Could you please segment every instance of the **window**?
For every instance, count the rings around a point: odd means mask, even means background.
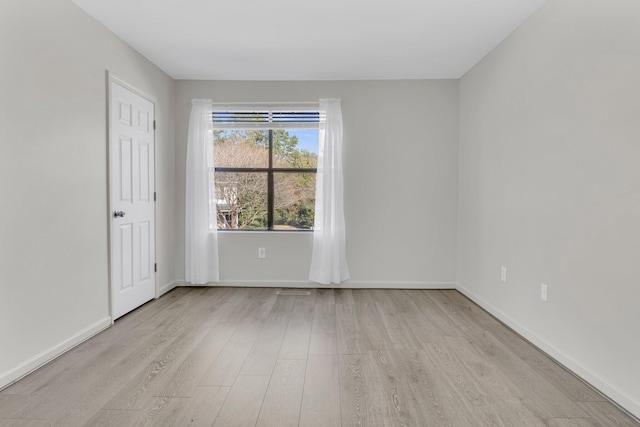
[[[210,218],[211,225],[223,230],[311,230],[314,224],[315,184],[317,161],[319,112],[315,110],[213,110],[214,139],[214,168],[216,215],[215,222]]]

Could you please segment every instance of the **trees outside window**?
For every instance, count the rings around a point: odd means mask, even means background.
[[[317,129],[306,129],[302,131],[294,129],[226,129],[214,131],[214,170],[215,176],[216,224],[218,229],[231,230],[311,230],[314,222],[315,190],[315,181],[317,161]],[[304,141],[301,145],[300,137],[304,137]]]

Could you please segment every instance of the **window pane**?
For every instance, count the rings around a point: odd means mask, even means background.
[[[316,174],[312,173],[274,173],[274,229],[279,230],[297,230],[312,229],[314,224],[315,188]]]
[[[268,213],[267,202],[267,173],[219,172],[215,172],[215,179],[218,229],[243,229],[252,230],[267,229],[267,217]]]
[[[217,167],[239,167],[262,168],[268,167],[268,157],[269,153],[268,148],[269,141],[268,136],[268,131],[262,130],[214,130],[214,165]]]
[[[317,168],[318,138],[319,133],[318,129],[275,129],[273,132],[273,146],[274,160],[273,164],[275,168]]]

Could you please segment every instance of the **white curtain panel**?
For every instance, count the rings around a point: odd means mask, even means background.
[[[316,180],[316,195],[313,249],[309,280],[323,284],[340,283],[349,279],[349,275],[345,251],[345,223],[343,205],[342,143],[343,135],[343,125],[340,99],[320,99],[320,116],[318,160]]]
[[[185,265],[185,278],[188,283],[198,285],[219,281],[218,241],[215,208],[216,210],[215,189],[213,174],[213,129],[211,116],[212,110],[212,100],[192,100],[192,108],[189,121],[186,172]]]

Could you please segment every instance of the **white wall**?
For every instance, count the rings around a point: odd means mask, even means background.
[[[640,416],[640,332],[640,121],[640,2],[633,0],[551,0],[461,79],[460,87],[460,192],[458,236],[458,278],[460,289],[628,409]],[[549,285],[549,302],[540,301],[540,286],[543,282]],[[500,283],[500,266],[508,267],[508,284]]]
[[[184,188],[187,127],[192,98],[209,98],[221,102],[313,101],[323,97],[341,97],[344,123],[344,139],[345,213],[347,224],[347,256],[352,280],[344,286],[392,286],[405,287],[454,286],[457,201],[458,82],[451,80],[433,81],[233,82],[229,81],[176,81],[176,88],[176,214],[179,231],[184,230]],[[238,234],[227,232],[220,235],[221,267],[221,280],[228,284],[303,285],[307,283],[312,241],[311,234],[252,233]],[[184,278],[184,243],[182,237],[179,244],[176,271]],[[267,247],[267,260],[257,260],[257,247]]]
[[[0,179],[2,206],[0,210],[0,387],[45,361],[109,323],[108,270],[107,153],[106,70],[156,99],[158,124],[156,153],[158,201],[157,210],[157,256],[160,268],[157,284],[162,287],[174,281],[174,211],[173,80],[67,0],[1,0],[0,6]]]
[[[157,232],[158,288],[166,289],[184,275],[184,170],[186,130],[191,98],[210,97],[217,101],[306,101],[326,97],[342,97],[345,123],[345,190],[348,227],[348,257],[353,280],[346,286],[443,286],[456,282],[456,232],[459,288],[630,410],[640,416],[639,315],[640,193],[640,47],[640,4],[635,0],[552,0],[458,82],[454,81],[254,82],[174,81],[67,0],[3,0],[0,4],[0,250],[0,387],[108,324],[106,117],[105,69],[157,99]],[[311,249],[310,233],[221,233],[222,278],[227,284],[305,285]],[[549,301],[543,304],[539,298],[540,282],[549,283]],[[509,267],[507,285],[498,280],[501,265]],[[268,259],[257,260],[256,247],[267,247]]]

